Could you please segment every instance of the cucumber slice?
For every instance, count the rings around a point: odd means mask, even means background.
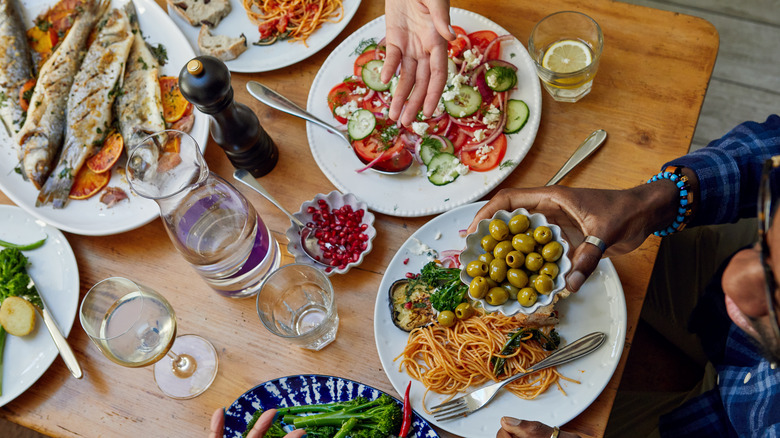
[[[435,185],[440,186],[448,184],[456,180],[460,175],[458,168],[460,161],[455,155],[446,152],[442,152],[434,155],[431,159],[428,165],[428,180]]]
[[[506,115],[507,117],[503,132],[507,134],[515,133],[524,127],[528,119],[529,113],[529,109],[525,102],[521,100],[510,99],[507,104]]]
[[[390,87],[390,82],[386,83],[381,82],[380,76],[385,61],[376,59],[370,61],[363,65],[361,72],[362,79],[368,88],[377,91],[387,91]]]
[[[440,137],[443,139],[443,143],[435,138],[430,137],[426,137],[422,142],[420,146],[420,157],[424,164],[427,166],[436,154],[444,152],[454,154],[454,147],[451,141],[445,137]]]
[[[480,108],[482,101],[481,94],[473,87],[465,85],[461,85],[455,97],[449,100],[444,100],[444,106],[447,113],[454,117],[458,118],[467,117],[473,114]]]
[[[348,135],[354,140],[360,140],[365,138],[371,134],[374,130],[376,125],[376,119],[373,113],[364,109],[359,109],[351,114],[348,119]]]
[[[378,47],[376,43],[372,43],[372,44],[367,45],[362,51],[361,53],[365,53],[371,50],[373,50],[377,48]]]
[[[517,82],[517,76],[515,71],[508,67],[496,66],[489,69],[485,74],[485,79],[488,86],[494,91],[501,92],[508,90],[515,86]]]

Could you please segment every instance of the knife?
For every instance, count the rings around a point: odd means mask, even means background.
[[[590,134],[555,175],[546,184],[546,186],[556,185],[563,177],[583,160],[592,154],[603,143],[607,136],[607,132],[602,129],[599,129]]]
[[[38,291],[38,295],[41,303],[40,307],[33,303],[34,307],[39,311],[48,330],[63,360],[70,371],[75,378],[79,379],[83,377],[83,372],[72,350],[64,337],[52,315],[49,311],[41,291],[37,288],[31,276],[28,288],[33,287]]]

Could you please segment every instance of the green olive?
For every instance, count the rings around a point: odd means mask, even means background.
[[[488,272],[488,264],[482,261],[476,260],[475,261],[469,262],[466,267],[466,271],[469,276],[474,277],[482,276],[486,276]]]
[[[543,266],[544,260],[540,254],[535,252],[530,252],[526,257],[525,263],[525,267],[529,270],[535,272],[539,270]]]
[[[511,241],[507,240],[499,241],[493,250],[493,254],[496,259],[500,259],[505,261],[507,254],[512,251],[513,247]]]
[[[554,283],[551,277],[545,274],[539,274],[537,278],[534,281],[533,285],[535,290],[540,293],[546,295],[552,291],[554,287]]]
[[[537,299],[537,295],[533,288],[526,287],[519,290],[517,297],[518,302],[525,307],[529,307],[536,303]]]
[[[533,285],[535,281],[539,274],[538,273],[534,273],[534,274],[529,275],[528,287],[533,287]]]
[[[500,284],[489,277],[486,277],[486,280],[488,285],[488,289],[493,288],[491,287],[496,287]]]
[[[486,278],[481,276],[473,278],[469,285],[469,293],[472,297],[476,299],[480,299],[484,297],[490,287]]]
[[[525,259],[525,255],[519,251],[513,250],[508,253],[505,258],[507,265],[511,268],[518,268],[524,265]]]
[[[552,241],[544,245],[541,253],[544,259],[549,262],[554,262],[558,260],[562,256],[563,252],[563,246],[558,241]]]
[[[492,237],[498,241],[506,239],[509,233],[509,229],[506,223],[499,219],[493,219],[489,224],[489,232]]]
[[[515,300],[519,291],[519,288],[513,285],[509,282],[505,282],[500,285],[500,287],[507,291],[510,300]]]
[[[457,318],[462,320],[467,319],[473,315],[476,312],[469,302],[463,302],[457,306],[455,310],[455,314]]]
[[[555,279],[559,272],[559,268],[557,264],[553,262],[546,262],[539,271],[539,274],[547,274],[550,278]]]
[[[484,262],[488,264],[494,259],[492,252],[487,252],[482,254],[477,258],[477,259]]]
[[[533,237],[538,243],[542,244],[546,244],[551,241],[553,236],[550,228],[546,226],[538,226],[534,231]]]
[[[503,304],[507,301],[509,297],[508,292],[504,289],[500,287],[494,287],[489,290],[485,298],[488,304],[498,306]]]
[[[514,286],[518,288],[525,287],[528,283],[529,279],[527,273],[521,269],[516,269],[515,268],[507,270],[507,281]]]
[[[483,249],[487,252],[492,252],[498,242],[496,239],[495,239],[490,235],[485,235],[481,240],[481,245]]]
[[[534,234],[535,228],[533,228],[529,227],[523,234],[527,235],[532,238],[534,237]]]
[[[535,244],[534,238],[525,234],[516,234],[512,240],[512,245],[514,249],[525,254],[533,252]]]
[[[456,316],[454,312],[447,310],[438,313],[437,320],[440,325],[444,327],[450,327],[454,325],[456,321]]]
[[[512,217],[508,223],[509,231],[513,235],[525,232],[530,224],[529,219],[526,215],[520,214]]]
[[[489,268],[489,277],[497,283],[499,284],[505,280],[507,271],[507,266],[504,259],[496,258],[490,263]]]

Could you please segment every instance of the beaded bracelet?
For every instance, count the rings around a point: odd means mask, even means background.
[[[689,190],[688,179],[681,171],[680,167],[668,166],[647,181],[647,184],[664,179],[668,179],[675,183],[679,191],[679,202],[678,213],[672,224],[664,230],[654,232],[654,235],[663,237],[684,229],[690,219],[693,201],[693,193]]]

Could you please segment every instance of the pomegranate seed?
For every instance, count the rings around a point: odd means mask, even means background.
[[[407,272],[406,274],[406,278],[411,279],[415,278],[415,274],[410,272]]]
[[[404,265],[408,264],[409,260],[409,258],[405,258],[407,259],[404,259],[403,263]]]

